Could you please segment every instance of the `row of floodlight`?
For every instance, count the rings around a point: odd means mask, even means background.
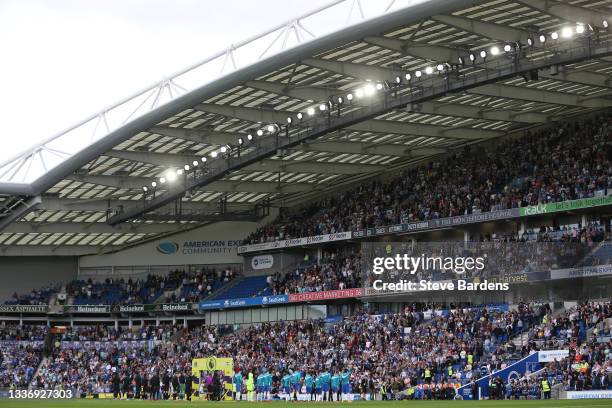
[[[338,96],[320,104],[308,107],[304,112],[298,112],[293,116],[288,116],[286,120],[288,128],[296,121],[303,121],[305,117],[313,117],[317,112],[328,113],[335,107],[341,108],[346,101],[350,103],[354,100],[374,95],[378,91],[392,88],[390,83],[376,82],[378,83],[368,82],[363,86],[347,94]],[[483,49],[478,52],[472,52],[467,55],[458,57],[459,65],[464,66],[467,62],[474,63],[479,56],[483,61],[490,55],[495,56],[500,55],[502,51],[507,54],[517,53],[524,45],[519,42],[505,43],[501,48],[497,45],[491,46],[488,50]],[[438,63],[437,65],[415,70],[395,77],[395,83],[397,87],[405,81],[420,80],[423,76],[446,72],[455,69],[450,63]],[[569,26],[563,27],[560,32],[555,31],[549,34],[539,34],[538,39],[542,46],[550,39],[556,41],[561,37],[569,40],[576,34],[582,34],[594,31],[593,26],[577,23],[575,27]],[[191,165],[187,164],[181,169],[168,171],[156,181],[151,182],[151,187],[155,188],[160,184],[173,181],[191,169],[195,169],[200,165],[200,161],[194,160]],[[261,137],[265,134],[276,134],[280,129],[279,124],[270,124],[238,138],[237,142],[239,147],[251,142],[255,139],[255,135]],[[231,150],[232,146],[228,144],[210,152],[208,157],[215,159]],[[535,47],[535,41],[533,37],[528,37],[526,46]],[[608,20],[603,20],[603,28],[608,29]],[[205,164],[209,159],[205,156],[201,158],[201,163]],[[149,186],[142,186],[144,193],[149,190]]]

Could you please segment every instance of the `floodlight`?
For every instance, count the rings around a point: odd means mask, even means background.
[[[561,32],[561,36],[564,38],[571,38],[573,35],[573,31],[572,27],[564,27]]]

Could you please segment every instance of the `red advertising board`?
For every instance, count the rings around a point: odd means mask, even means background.
[[[364,295],[364,288],[353,288],[351,289],[335,290],[329,291],[313,292],[309,292],[294,294],[289,294],[289,302],[303,302],[325,300],[329,300],[347,298],[351,298],[360,297]]]

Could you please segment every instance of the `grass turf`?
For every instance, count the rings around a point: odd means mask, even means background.
[[[282,402],[282,401],[267,403],[256,402],[252,403],[244,402],[218,402],[196,401],[191,402],[175,401],[131,401],[66,399],[62,400],[32,400],[0,399],[0,408],[122,408],[143,406],[147,408],[188,406],[200,408],[207,408],[220,407],[224,408],[251,407],[263,407],[271,405],[275,408],[280,408],[300,406],[318,408],[334,406],[352,406],[356,408],[408,408],[412,407],[423,408],[448,408],[460,406],[466,407],[489,408],[573,408],[589,407],[594,408],[612,407],[612,400],[553,400],[543,401],[539,400],[515,401],[381,401],[373,402],[367,401],[346,403],[306,402]]]

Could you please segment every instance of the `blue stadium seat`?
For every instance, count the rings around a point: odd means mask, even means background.
[[[267,294],[268,287],[267,280],[267,276],[256,276],[254,277],[248,277],[242,280],[236,285],[223,292],[213,297],[212,300],[229,299],[244,298]]]

